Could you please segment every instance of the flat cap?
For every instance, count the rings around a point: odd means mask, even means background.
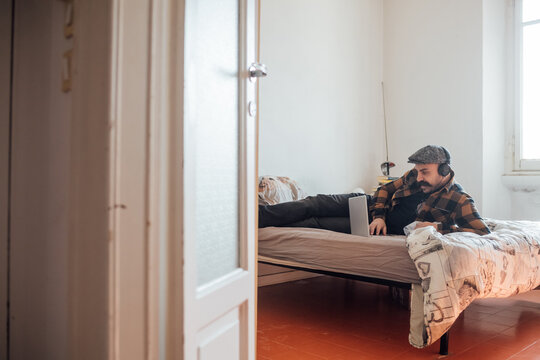
[[[435,145],[427,145],[417,151],[408,158],[408,163],[419,164],[432,164],[430,163],[439,164],[445,163],[450,165],[451,159],[450,154],[444,147]]]

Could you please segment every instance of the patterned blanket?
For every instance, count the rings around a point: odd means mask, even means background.
[[[540,222],[518,221],[505,221],[485,220],[492,233],[482,236],[470,233],[454,233],[443,235],[435,231],[432,226],[415,230],[407,237],[408,251],[417,268],[423,284],[413,287],[411,303],[411,325],[409,341],[415,347],[422,348],[431,344],[441,337],[451,326],[465,308],[476,298],[497,297],[506,297],[533,289],[540,285]]]

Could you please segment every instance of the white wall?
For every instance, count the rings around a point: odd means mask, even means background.
[[[385,84],[389,140],[389,158],[397,164],[391,175],[398,176],[413,166],[407,163],[407,157],[425,144],[442,144],[451,152],[457,180],[474,199],[483,217],[502,218],[516,218],[511,209],[510,191],[501,183],[504,172],[508,129],[504,118],[509,116],[507,100],[509,91],[507,61],[509,0],[386,0],[376,3],[363,1],[334,3],[319,1],[311,2],[309,7],[302,1],[287,2],[263,0],[261,26],[261,60],[269,65],[270,76],[261,83],[260,174],[286,175],[297,179],[310,192],[342,192],[359,185],[369,190],[384,155],[384,148],[379,80],[374,75],[382,71]],[[352,59],[352,64],[362,64],[353,78],[369,78],[367,82],[349,82],[336,74]],[[334,18],[346,3],[348,7],[347,14],[372,14],[371,18],[347,25],[350,17]],[[358,133],[366,134],[365,129],[372,129],[360,144],[352,140]],[[298,72],[296,63],[309,71]],[[370,24],[368,30],[357,28],[363,24]],[[357,51],[352,53],[350,44],[357,44]],[[345,102],[347,95],[359,99]],[[342,110],[347,109],[349,116],[343,116]],[[349,185],[348,179],[354,179],[355,185]]]
[[[507,109],[507,97],[512,96],[506,81],[507,77],[507,31],[507,0],[483,0],[483,52],[482,56],[483,70],[483,166],[482,186],[483,216],[498,219],[511,219],[511,202],[509,189],[503,185],[502,176],[505,172],[505,158],[506,154],[505,147],[506,140],[505,117]]]
[[[515,174],[509,174],[503,177],[503,183],[510,190],[511,206],[511,219],[516,220],[527,220],[540,221],[540,175],[531,173],[526,174],[520,173]]]
[[[482,0],[384,0],[384,78],[386,90],[387,115],[389,126],[390,160],[397,163],[396,175],[411,167],[406,158],[419,148],[427,144],[438,144],[446,147],[452,155],[452,165],[456,173],[456,179],[475,200],[481,211],[483,200],[482,181],[483,141],[482,118]]]
[[[382,68],[382,2],[374,0],[261,0],[261,33],[260,60],[268,66],[269,76],[260,82],[260,98],[259,174],[288,176],[298,181],[309,194],[350,192],[355,187],[362,186],[367,190],[376,184],[376,176],[381,175],[379,166],[384,159],[384,141],[381,90]]]

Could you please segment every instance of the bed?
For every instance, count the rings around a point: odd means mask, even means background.
[[[369,278],[384,280],[388,283],[410,284],[412,283],[421,284],[421,280],[413,262],[408,255],[404,236],[378,236],[369,238],[319,229],[304,228],[269,227],[259,229],[259,261],[290,267],[296,266],[304,269],[317,270],[354,275]]]
[[[386,285],[409,290],[421,289],[421,279],[415,266],[408,253],[405,236],[380,236],[367,238],[320,229],[276,227],[259,228],[259,251],[258,262],[263,263],[344,278]],[[444,355],[448,354],[448,333],[442,336],[440,347],[440,354]],[[421,319],[411,319],[411,324],[419,328]]]
[[[440,234],[431,227],[415,230],[408,236],[387,236],[363,237],[319,229],[275,227],[259,229],[259,262],[328,275],[411,289],[409,342],[414,347],[423,348],[432,344],[441,337],[440,354],[448,354],[448,331],[459,315],[474,299],[486,297],[506,297],[537,288],[540,284],[540,223],[524,221],[505,221],[485,220],[493,233],[483,236],[467,233]]]
[[[409,342],[413,347],[424,348],[441,339],[440,354],[448,354],[448,331],[463,310],[477,298],[496,297],[506,297],[540,287],[540,222],[524,221],[505,221],[484,219],[492,233],[482,236],[471,233],[453,233],[442,235],[431,226],[415,230],[408,236],[385,236],[363,237],[319,229],[272,227],[259,229],[259,262],[329,275],[372,282],[410,289],[410,321]],[[300,199],[302,192],[295,182],[285,177],[262,177],[259,186],[259,204],[269,204]]]

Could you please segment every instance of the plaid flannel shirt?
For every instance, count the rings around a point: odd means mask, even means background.
[[[460,184],[454,182],[454,173],[452,172],[451,177],[447,184],[440,189],[430,194],[424,202],[420,204],[417,214],[417,221],[437,222],[437,229],[440,233],[459,232],[473,232],[482,235],[486,234],[490,232],[475,207],[473,199],[467,194],[466,194]],[[378,218],[385,219],[387,211],[399,203],[400,199],[422,191],[416,180],[417,176],[417,171],[413,169],[404,174],[402,177],[390,183],[380,186],[374,195],[370,210],[373,219]]]

